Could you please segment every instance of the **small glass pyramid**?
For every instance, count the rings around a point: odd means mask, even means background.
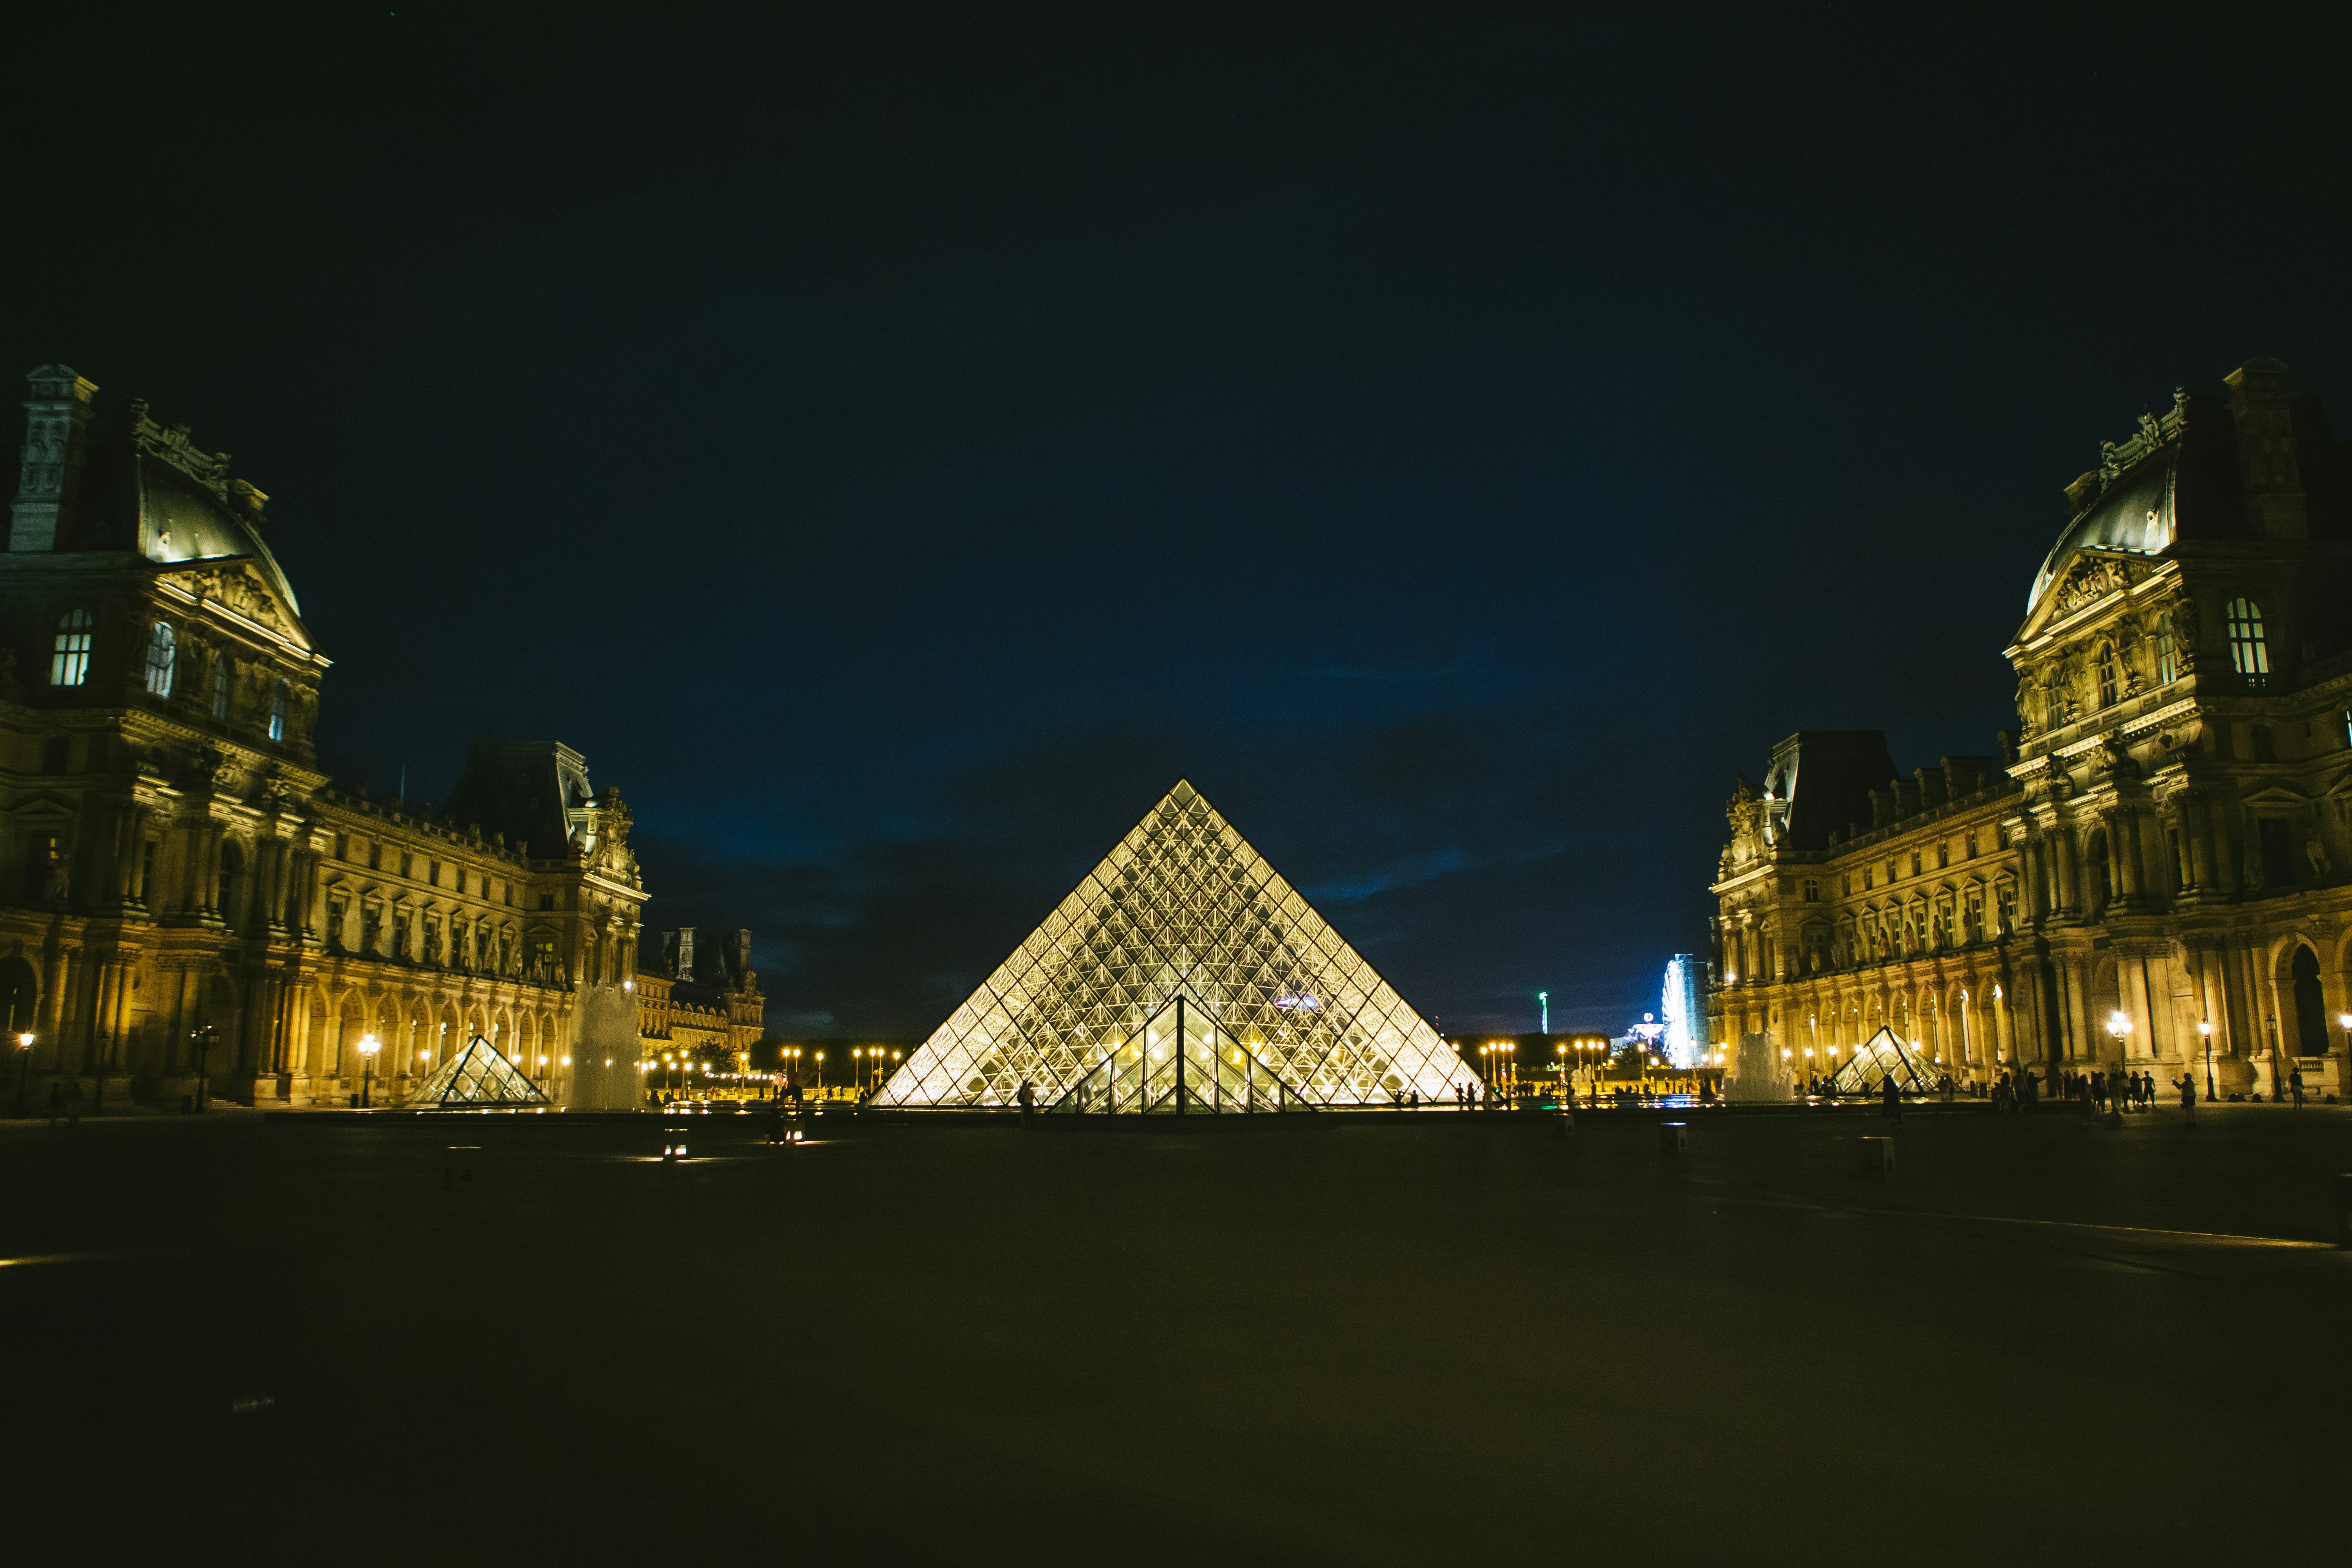
[[[904,1108],[1013,1107],[1025,1080],[1038,1108],[1057,1113],[1245,1113],[1394,1103],[1408,1096],[1444,1105],[1473,1075],[1456,1054],[1186,782],[1180,782],[885,1085],[874,1104]]]
[[[1935,1091],[1941,1075],[1940,1069],[1922,1060],[1888,1028],[1883,1027],[1861,1046],[1832,1077],[1831,1092],[1834,1094],[1879,1093],[1886,1078],[1894,1077],[1899,1094],[1926,1096]]]
[[[476,1035],[467,1046],[425,1078],[413,1090],[404,1104],[419,1108],[446,1107],[544,1106],[550,1103],[548,1097],[483,1037]]]

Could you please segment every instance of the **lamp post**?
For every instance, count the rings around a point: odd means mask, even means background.
[[[814,1052],[814,1058],[816,1067],[816,1088],[819,1099],[823,1099],[824,1086],[824,1051],[820,1049]]]
[[[21,1119],[25,1114],[25,1104],[29,1060],[36,1037],[31,1031],[18,1033],[15,1037],[20,1067],[18,1086],[16,1100],[15,1115]]]
[[[2197,1027],[2202,1039],[2207,1074],[2207,1100],[2210,1105],[2215,1098],[2215,1085],[2212,1067],[2211,1047],[2211,1026],[2210,1022],[2200,1020]]]
[[[2116,1043],[2119,1063],[2126,1048],[2125,1043],[2132,1030],[2132,1021],[2123,1011],[2112,1011],[2107,1021],[2107,1031]],[[2110,1074],[2109,1103],[2116,1103],[2116,1091],[2112,1082],[2115,1074]]]
[[[217,1029],[214,1024],[207,1022],[192,1030],[191,1037],[194,1051],[197,1083],[194,1102],[196,1111],[203,1112],[208,1105],[207,1068],[209,1051],[216,1040]]]
[[[363,1036],[358,1047],[363,1064],[363,1079],[360,1104],[362,1109],[369,1109],[373,1062],[381,1046],[377,1036],[372,1032]]]

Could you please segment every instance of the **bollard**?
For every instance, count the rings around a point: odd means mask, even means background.
[[[1661,1152],[1678,1155],[1688,1153],[1688,1128],[1685,1122],[1666,1122],[1660,1125]]]
[[[1885,1136],[1865,1136],[1857,1139],[1858,1166],[1864,1173],[1891,1176],[1895,1171],[1895,1155],[1894,1139]]]
[[[2339,1248],[2352,1248],[2352,1173],[2339,1174],[2336,1180],[2336,1244]]]

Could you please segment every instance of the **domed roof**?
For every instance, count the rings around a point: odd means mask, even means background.
[[[142,451],[136,458],[139,500],[137,549],[151,561],[169,565],[231,559],[249,560],[294,616],[299,616],[299,605],[289,582],[255,528],[236,515],[208,487],[167,460]]]
[[[2122,551],[2154,555],[2170,547],[2177,536],[2176,489],[2178,446],[2168,442],[2108,484],[2096,499],[2070,522],[2037,572],[2028,599],[2029,615],[2062,574],[2069,559],[2082,550]]]

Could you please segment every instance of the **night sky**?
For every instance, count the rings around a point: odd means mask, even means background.
[[[1452,1031],[1532,1028],[1540,988],[1556,1027],[1618,1027],[1655,1001],[1666,956],[1701,947],[1729,784],[1797,727],[1885,727],[1901,768],[1994,749],[2014,684],[2000,654],[2063,516],[2061,488],[2183,383],[2206,392],[2249,356],[2276,353],[2350,420],[2344,41],[2310,12],[2130,10],[2000,24],[1791,7],[1737,13],[1475,9],[800,9],[780,15],[411,5],[16,11],[0,51],[1,373],[58,360],[223,450],[271,497],[272,537],[327,654],[321,759],[343,779],[437,799],[477,737],[560,737],[633,804],[654,929],[747,926],[778,1032],[926,1034],[1178,776],[1187,776],[1422,1009]]]

